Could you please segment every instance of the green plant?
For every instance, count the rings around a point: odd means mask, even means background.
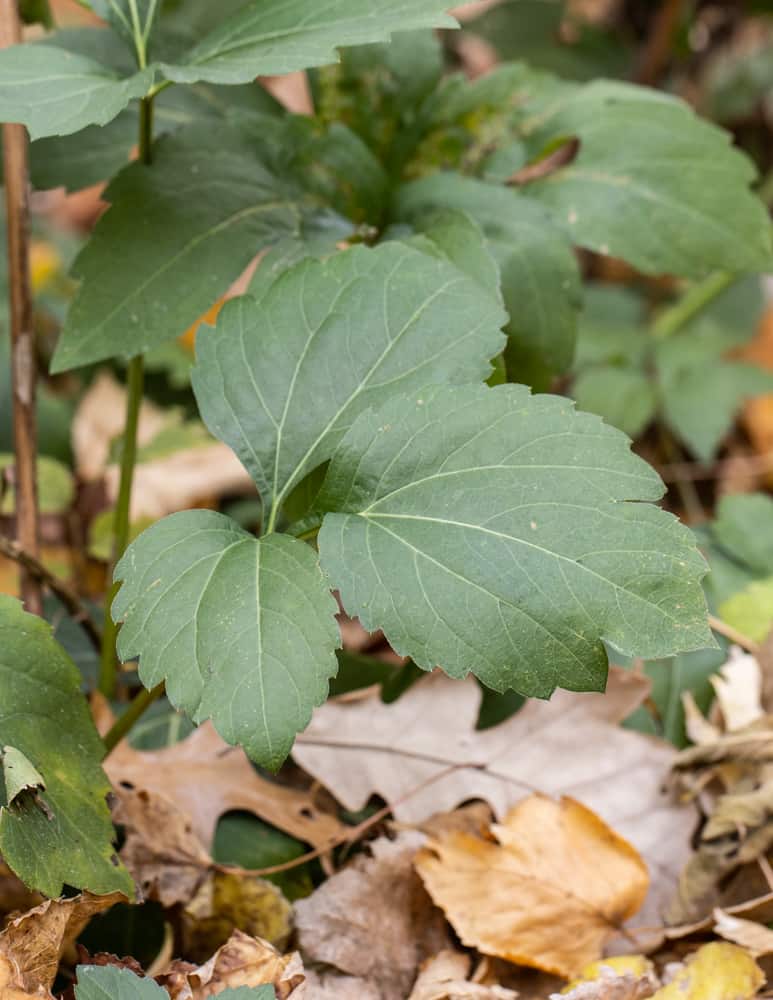
[[[337,671],[336,589],[345,608],[425,671],[439,665],[454,678],[473,672],[491,689],[547,698],[555,689],[602,690],[608,673],[606,643],[628,654],[654,659],[713,645],[700,580],[706,568],[689,531],[654,505],[664,490],[656,473],[630,451],[627,437],[559,397],[529,393],[571,365],[582,286],[574,246],[624,258],[644,273],[700,277],[761,271],[771,263],[770,228],[764,206],[749,189],[755,171],[723,134],[677,101],[644,89],[604,81],[578,86],[513,63],[475,82],[443,74],[441,43],[426,29],[451,25],[443,0],[344,0],[213,4],[186,0],[168,10],[154,0],[92,0],[109,28],[61,32],[0,54],[0,118],[26,123],[31,135],[34,183],[75,187],[117,171],[104,194],[110,205],[72,269],[80,283],[52,361],[53,372],[116,357],[129,359],[129,408],[113,541],[116,585],[105,634],[100,688],[110,696],[115,686],[115,631],[120,659],[138,658],[143,691],[105,739],[109,750],[161,691],[196,722],[211,718],[220,734],[267,768],[279,767]],[[114,859],[100,744],[81,699],[74,667],[42,622],[0,597],[0,740],[5,778],[0,798],[0,852],[22,879],[54,896],[65,886],[128,890],[128,875]],[[226,304],[215,325],[198,332],[193,384],[202,419],[238,455],[256,483],[264,509],[258,537],[214,511],[188,511],[164,518],[126,547],[144,354],[178,335],[202,315],[261,250],[268,250],[246,295]],[[317,117],[291,117],[252,82],[256,76],[319,67],[312,75]],[[62,750],[63,734],[79,744],[76,757]],[[332,69],[336,46],[352,46]],[[125,165],[136,142],[139,162]]]

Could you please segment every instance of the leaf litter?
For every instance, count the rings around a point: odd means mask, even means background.
[[[326,703],[295,747],[294,760],[277,778],[262,774],[207,724],[178,742],[155,750],[137,750],[124,740],[105,762],[114,790],[113,813],[122,835],[120,854],[144,899],[161,908],[167,928],[157,959],[144,969],[131,956],[91,955],[75,940],[92,916],[126,900],[120,895],[50,900],[7,918],[0,936],[0,1000],[62,996],[79,960],[123,967],[152,978],[174,999],[201,1000],[231,988],[269,986],[285,1000],[560,1000],[747,1000],[762,988],[766,958],[773,953],[773,885],[765,856],[773,838],[773,737],[767,703],[770,680],[757,658],[733,649],[712,681],[716,700],[708,717],[684,694],[690,748],[680,751],[654,737],[621,726],[650,696],[650,680],[635,670],[612,669],[607,695],[559,693],[549,702],[529,702],[511,717],[487,729],[477,729],[482,690],[472,682],[452,682],[437,672],[422,678],[389,705],[376,686]],[[275,826],[306,844],[318,867],[307,895],[292,902],[264,874],[305,860],[251,870],[213,860],[215,833],[222,818],[235,812]],[[0,908],[35,904],[8,873],[0,882]],[[111,724],[110,710],[97,698],[93,709],[101,731]]]

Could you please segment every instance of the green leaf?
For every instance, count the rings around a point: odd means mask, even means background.
[[[431,176],[404,186],[396,193],[394,216],[416,223],[429,213],[450,209],[466,212],[481,226],[488,239],[490,249],[500,267],[502,292],[510,320],[508,334],[515,364],[536,358],[554,371],[564,371],[570,364],[574,348],[577,315],[581,300],[581,287],[578,266],[567,234],[556,225],[549,212],[534,202],[504,187],[448,173]],[[510,374],[518,376],[517,368]]]
[[[746,400],[755,396],[773,391],[773,375],[748,362],[724,361],[697,363],[662,377],[660,386],[664,419],[682,440],[701,461],[708,462],[714,458],[721,443],[732,427],[736,415]]]
[[[715,269],[737,272],[767,270],[771,260],[770,223],[763,203],[748,189],[757,172],[749,160],[731,145],[731,136],[696,116],[685,103],[642,88],[600,81],[581,88],[565,87],[560,98],[550,103],[526,126],[535,152],[559,138],[578,136],[581,145],[574,161],[546,178],[528,186],[527,193],[552,209],[569,227],[576,244],[626,260],[645,273],[669,273],[699,277]]]
[[[602,639],[624,652],[651,658],[712,645],[700,580],[706,569],[689,532],[672,517],[651,506],[627,500],[657,500],[664,490],[655,472],[629,451],[627,438],[591,415],[575,413],[570,402],[556,396],[530,396],[523,385],[493,388],[437,386],[362,414],[334,454],[317,505],[326,513],[318,540],[322,565],[350,614],[358,616],[366,628],[382,628],[392,647],[426,670],[440,664],[449,675],[461,678],[471,671],[496,692],[510,688],[546,698],[558,686],[576,690],[602,690],[608,663]]]
[[[763,493],[724,496],[719,502],[716,518],[712,525],[712,531],[714,538],[724,550],[757,573],[764,575],[773,575],[773,498]]]
[[[572,395],[579,408],[596,414],[631,437],[636,438],[642,433],[655,417],[659,405],[654,385],[646,373],[632,369],[608,366],[590,368],[580,374],[573,384]]]
[[[724,602],[719,609],[720,616],[730,625],[756,642],[763,643],[773,627],[773,576],[763,580],[751,582],[747,587]]]
[[[304,855],[307,849],[303,843],[262,821],[254,814],[238,811],[223,815],[218,822],[212,847],[212,857],[218,863],[238,866],[249,869],[260,869],[289,862]],[[283,872],[269,874],[266,878],[280,888],[285,898],[291,901],[310,895],[314,888],[307,863]]]
[[[307,473],[328,459],[358,414],[395,393],[432,382],[467,382],[485,379],[491,367],[488,359],[501,351],[504,314],[491,294],[446,261],[394,242],[372,249],[358,246],[321,262],[308,260],[285,272],[258,302],[246,296],[225,305],[216,328],[202,328],[197,339],[197,365],[191,377],[202,417],[213,434],[231,446],[255,480],[268,511],[270,531],[284,498]]]
[[[153,70],[144,70],[126,78],[121,77],[97,61],[62,49],[56,46],[35,44],[13,46],[0,52],[0,119],[7,122],[19,122],[27,126],[32,139],[53,135],[65,135],[95,124],[104,125],[117,116],[133,98],[143,97],[153,82]]]
[[[105,750],[92,722],[86,701],[80,692],[81,677],[76,667],[52,636],[50,626],[35,615],[26,614],[18,601],[0,594],[0,746],[13,747],[37,773],[40,786],[34,795],[13,796],[14,788],[0,782],[0,850],[6,862],[25,883],[52,897],[59,896],[66,885],[103,894],[116,890],[132,894],[132,881],[116,857],[112,843],[114,833],[106,800],[111,787],[99,764]]]
[[[129,46],[132,52],[141,52],[144,61],[147,56],[147,48],[153,26],[161,7],[162,0],[87,0],[88,6],[114,29]]]
[[[115,966],[94,966],[82,965],[77,967],[77,982],[75,986],[75,1000],[167,1000],[169,994],[151,978],[140,977],[128,969]],[[248,987],[228,988],[217,994],[225,1000],[275,1000],[275,992],[271,984],[252,988]]]
[[[285,237],[301,238],[305,217],[320,214],[319,206],[290,181],[279,177],[257,158],[251,137],[226,126],[215,127],[210,122],[164,137],[157,145],[152,169],[136,162],[116,176],[104,195],[112,206],[99,221],[90,240],[75,262],[72,274],[83,282],[71,306],[51,367],[54,373],[113,356],[131,357],[180,335],[211,306],[261,249]],[[341,235],[330,222],[331,245]],[[115,267],[115,247],[121,247],[121,267]]]
[[[220,513],[200,510],[174,514],[156,523],[133,542],[115,569],[115,579],[124,581],[111,610],[115,620],[123,622],[118,641],[118,653],[124,661],[140,657],[139,676],[148,689],[165,680],[168,700],[198,722],[211,718],[224,740],[242,745],[254,761],[276,769],[287,756],[296,733],[307,726],[313,708],[325,701],[329,678],[336,673],[338,634],[334,616],[336,605],[322,578],[315,553],[302,542],[284,535],[269,535],[258,540]]]
[[[164,74],[170,80],[189,83],[199,80],[230,84],[247,82],[259,75],[277,75],[336,62],[338,47],[387,41],[392,32],[419,28],[456,27],[455,20],[443,12],[450,6],[447,0],[329,0],[325,4],[309,6],[308,0],[252,0],[237,13],[227,18],[179,60],[161,63]]]

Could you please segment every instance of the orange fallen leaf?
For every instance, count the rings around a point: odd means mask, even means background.
[[[464,944],[494,956],[571,978],[601,955],[604,942],[641,908],[649,885],[647,868],[636,850],[586,807],[566,796],[558,802],[543,795],[532,795],[508,813],[503,823],[492,826],[490,840],[459,832],[432,841],[418,854],[414,864],[434,902],[441,907]]]

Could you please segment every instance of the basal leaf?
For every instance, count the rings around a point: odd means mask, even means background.
[[[111,610],[115,620],[123,622],[118,641],[119,656],[125,660],[140,657],[139,673],[148,689],[165,680],[169,700],[199,722],[211,718],[224,740],[242,745],[253,760],[276,769],[287,755],[296,733],[307,725],[313,708],[325,701],[329,678],[336,673],[338,636],[334,615],[336,607],[319,570],[316,555],[309,546],[288,536],[272,534],[258,540],[220,513],[202,510],[177,513],[156,523],[133,542],[115,569],[115,579],[124,581]]]
[[[118,115],[132,99],[142,97],[152,84],[153,70],[144,70],[123,78],[99,62],[52,45],[15,45],[0,52],[0,119],[7,122],[20,122],[27,126],[32,140],[45,136],[70,134],[91,125],[105,125]]]
[[[581,145],[574,161],[528,187],[526,192],[554,210],[568,226],[576,244],[626,260],[644,272],[701,276],[716,268],[735,272],[766,270],[771,260],[770,222],[762,202],[748,189],[756,174],[751,161],[733,147],[728,133],[697,117],[685,103],[642,88],[600,81],[581,88],[567,88],[524,126],[535,152],[561,137],[578,136]]]
[[[502,292],[510,320],[508,332],[512,357],[511,377],[523,381],[521,365],[537,360],[553,371],[564,371],[571,362],[581,295],[579,271],[568,235],[556,224],[547,211],[533,201],[501,186],[444,172],[403,186],[397,193],[394,209],[396,218],[415,221],[430,212],[446,209],[464,211],[477,221],[487,236],[490,249],[500,267]]]
[[[257,483],[273,525],[281,502],[305,474],[328,459],[357,414],[395,393],[433,382],[469,382],[484,379],[490,370],[489,359],[501,350],[504,313],[490,293],[445,260],[394,242],[372,249],[356,247],[321,262],[308,260],[283,273],[258,302],[248,296],[226,304],[215,328],[202,328],[197,339],[197,365],[193,372],[193,384],[202,417],[214,434],[232,447]]]
[[[0,780],[0,851],[7,863],[25,883],[52,897],[60,896],[64,885],[100,893],[116,891],[132,894],[132,880],[115,855],[112,844],[114,833],[106,800],[111,787],[99,764],[105,752],[80,689],[81,677],[74,663],[52,636],[50,626],[37,616],[26,614],[17,600],[0,594],[0,748],[12,748],[11,762],[27,761],[27,778],[9,780],[8,757],[3,762],[4,781]],[[34,787],[20,787],[31,780]]]
[[[53,372],[114,356],[132,357],[182,333],[216,301],[260,249],[287,237],[300,238],[305,217],[321,213],[318,203],[304,195],[292,181],[278,176],[258,158],[249,135],[207,123],[166,136],[158,143],[152,168],[136,162],[117,175],[104,196],[112,205],[96,226],[91,239],[75,262],[73,273],[82,283],[73,302],[52,363]],[[330,225],[331,246],[342,233]],[[116,266],[116,248],[120,248],[120,266]]]
[[[199,80],[231,84],[247,82],[259,75],[276,75],[336,62],[338,47],[387,41],[392,32],[419,28],[456,27],[456,22],[444,12],[451,6],[447,0],[327,0],[325,4],[309,5],[308,0],[253,0],[221,23],[180,59],[161,64],[166,78],[179,82],[192,82]]]
[[[706,567],[687,529],[653,506],[623,501],[659,499],[663,486],[654,471],[629,451],[628,439],[593,416],[575,412],[568,400],[544,395],[532,397],[523,386],[453,388],[445,385],[398,399],[359,417],[333,456],[317,505],[325,515],[319,539],[322,567],[340,592],[346,610],[369,628],[382,628],[393,648],[427,670],[439,664],[450,676],[461,677],[472,671],[490,688],[546,697],[558,686],[576,690],[602,690],[608,666],[602,638],[624,652],[649,658],[712,645],[700,581]]]
[[[166,1000],[170,994],[151,978],[140,977],[128,969],[115,966],[94,966],[82,965],[77,967],[77,982],[75,988],[75,1000]],[[225,1000],[275,1000],[275,992],[273,987],[269,985],[253,987],[228,988],[217,994]]]

